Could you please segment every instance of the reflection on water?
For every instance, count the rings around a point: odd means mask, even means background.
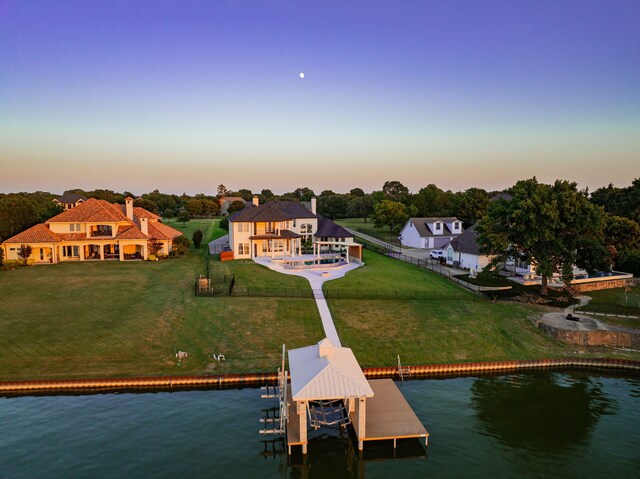
[[[321,429],[313,434],[307,458],[299,454],[289,457],[282,443],[257,434],[264,408],[269,406],[256,389],[189,391],[153,393],[0,398],[0,478],[62,477],[67,478],[136,477],[295,478],[484,477],[638,477],[640,462],[640,388],[639,376],[621,377],[566,373],[539,372],[505,376],[406,381],[401,390],[431,434],[426,452],[418,441],[399,442],[396,452],[390,443],[365,443],[365,454],[359,454],[349,433],[338,428]]]
[[[579,444],[588,444],[593,430],[601,415],[614,413],[617,401],[604,393],[602,385],[597,379],[585,376],[571,377],[557,373],[547,374],[527,374],[478,378],[471,387],[472,394],[471,402],[482,429],[508,446],[524,448],[537,453],[563,454]]]

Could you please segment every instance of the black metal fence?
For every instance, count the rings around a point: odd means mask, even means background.
[[[450,268],[445,267],[440,264],[438,260],[432,258],[424,259],[417,258],[401,253],[401,248],[387,248],[359,239],[363,245],[363,248],[410,264],[428,269],[449,279],[452,275]]]
[[[632,306],[627,306],[614,303],[589,303],[582,307],[576,308],[576,312],[581,313],[593,313],[607,315],[640,317],[640,307]]]

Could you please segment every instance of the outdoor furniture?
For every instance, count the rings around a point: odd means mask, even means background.
[[[566,319],[569,320],[578,322],[580,321],[579,317],[573,316],[572,312],[571,314],[570,312],[568,315],[567,313]]]

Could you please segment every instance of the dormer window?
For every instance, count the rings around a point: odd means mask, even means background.
[[[436,223],[435,224],[435,231],[442,231],[442,223],[438,222]]]
[[[453,224],[453,228],[456,229],[456,230],[460,228],[460,223],[458,222],[454,222]]]

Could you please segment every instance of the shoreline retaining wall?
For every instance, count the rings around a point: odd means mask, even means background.
[[[0,393],[26,394],[37,393],[53,393],[81,391],[101,391],[105,392],[143,390],[170,390],[223,387],[258,386],[277,382],[277,373],[249,373],[202,376],[187,376],[89,379],[22,381],[0,382]],[[411,371],[410,376],[405,373],[405,377],[418,378],[508,372],[539,369],[575,369],[579,368],[590,369],[599,368],[640,373],[640,361],[602,358],[561,358],[555,359],[438,364],[411,366],[403,366]],[[380,367],[378,368],[362,368],[367,379],[380,378],[399,378],[397,367]]]

